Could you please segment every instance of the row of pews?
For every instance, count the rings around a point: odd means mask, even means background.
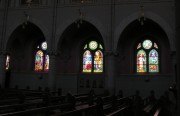
[[[1,87],[0,92],[0,115],[3,116],[138,116],[160,116],[162,109],[160,101],[149,102],[143,103],[147,100],[142,100],[142,103],[137,103],[137,98],[140,97],[136,95],[125,97],[120,97],[113,95],[95,95],[94,92],[91,92],[83,94],[73,95],[69,93],[65,96],[61,95],[60,91],[55,92],[51,92],[47,90],[45,91],[26,90],[14,89],[2,89]],[[136,108],[137,109],[141,112],[135,112]],[[140,107],[137,105],[141,105]]]

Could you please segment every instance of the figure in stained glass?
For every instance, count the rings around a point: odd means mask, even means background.
[[[158,54],[156,50],[154,49],[152,49],[149,54],[149,72],[158,72]]]
[[[95,52],[94,59],[94,72],[102,72],[103,70],[102,66],[103,62],[103,60],[102,56],[103,56],[101,51],[99,50]]]
[[[37,51],[35,59],[35,71],[42,71],[43,67],[43,53],[40,49],[39,51]]]
[[[146,72],[146,52],[145,54],[144,50],[139,50],[138,54],[137,55],[137,72]]]
[[[48,71],[49,69],[49,55],[45,55],[45,62],[44,67],[44,71]]]
[[[146,39],[146,40],[143,41],[137,45],[137,57],[136,61],[137,67],[137,72],[159,72],[159,63],[158,50],[157,52],[158,48],[158,45],[154,41]],[[147,53],[147,57],[146,55]]]
[[[82,72],[95,72],[93,73],[103,72],[103,51],[102,53],[103,48],[102,44],[101,44],[96,41],[91,41],[87,43],[86,43],[83,50],[84,51],[83,54],[83,63]]]
[[[90,51],[88,50],[87,49],[84,53],[83,58],[83,72],[91,72],[92,66],[92,56]]]

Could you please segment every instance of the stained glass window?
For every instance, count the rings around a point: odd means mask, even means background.
[[[141,48],[141,43],[139,43],[137,47],[137,49]]]
[[[49,56],[50,55],[46,54],[47,50],[47,42],[46,41],[41,43],[37,46],[37,51],[35,55],[35,69],[33,70],[38,71],[48,71],[49,69]]]
[[[144,50],[139,50],[137,54],[137,72],[146,72],[146,54]]]
[[[47,43],[45,42],[44,41],[41,45],[41,47],[43,50],[47,50]]]
[[[158,63],[159,65],[158,58],[158,52],[154,49],[152,49],[149,54],[149,72],[158,72],[159,70]]]
[[[91,50],[95,50],[98,46],[97,42],[96,41],[92,41],[89,43],[89,47]]]
[[[143,47],[146,49],[150,49],[152,46],[152,42],[149,40],[145,40],[143,43]]]
[[[154,41],[154,46],[157,50],[158,48],[158,47],[156,43]]]
[[[103,49],[102,45],[100,43],[99,48],[102,49]]]
[[[96,41],[90,41],[89,43],[85,44],[84,48],[83,51],[84,49],[83,56],[83,65],[82,72],[95,72],[93,73],[103,72],[103,48],[102,44],[101,44]]]
[[[92,70],[92,56],[90,51],[88,50],[87,49],[84,53],[83,58],[83,72],[91,72]]]
[[[103,53],[99,50],[95,52],[94,59],[94,72],[103,72]]]
[[[148,72],[152,73],[155,72],[159,72],[159,60],[158,49],[158,45],[154,42],[151,40],[147,39],[143,41],[139,43],[138,42],[137,49],[136,64],[137,66],[136,71],[139,72]]]
[[[8,70],[10,65],[10,57],[11,56],[7,55],[6,60],[6,70]]]
[[[84,48],[85,50],[87,47],[87,43]]]
[[[42,71],[43,69],[43,59],[44,55],[42,51],[40,49],[38,52],[37,50],[35,61],[35,71]]]
[[[44,70],[44,71],[48,71],[49,69],[49,55],[46,54],[45,57]]]

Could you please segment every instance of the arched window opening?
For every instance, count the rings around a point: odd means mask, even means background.
[[[159,58],[158,47],[157,43],[152,41],[153,40],[147,39],[144,40],[137,44],[137,48],[136,46],[137,49],[136,58],[137,56],[136,61],[136,66],[137,64],[136,70],[138,73],[143,72],[147,72],[151,73],[155,72],[159,72]]]
[[[38,72],[39,71],[48,71],[49,69],[49,55],[47,53],[47,42],[42,42],[41,44],[37,46],[37,50],[35,56],[35,69],[34,70]]]
[[[144,50],[139,50],[137,54],[137,72],[146,72],[146,54]]]
[[[96,73],[103,72],[103,46],[99,43],[96,41],[92,41],[88,42],[88,43],[84,45],[83,60],[83,65],[82,72],[85,72],[83,73],[90,72],[88,73],[92,72]]]

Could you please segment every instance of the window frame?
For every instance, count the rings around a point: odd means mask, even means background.
[[[160,50],[161,52],[160,47],[160,45],[157,39],[156,41],[155,38],[151,36],[144,36],[142,37],[141,38],[141,39],[135,43],[135,47],[133,48],[135,48],[134,61],[135,69],[134,67],[134,72],[137,74],[156,74],[161,73],[161,57],[160,52],[161,54]],[[151,50],[152,50],[155,49],[157,51],[158,55],[158,72],[149,72],[149,54]],[[146,72],[137,72],[137,54],[139,50],[144,50],[146,54]],[[152,47],[149,49],[145,49],[143,46],[143,42],[146,40],[150,40],[152,43]],[[158,49],[154,47],[154,44],[155,42],[158,47]],[[137,48],[139,44],[140,43],[141,43],[141,47],[137,49]]]
[[[41,47],[42,43],[45,42],[47,43],[47,41],[43,41],[39,42],[38,44],[36,44],[34,53],[33,62],[34,63],[33,67],[33,71],[36,72],[48,72],[49,71],[49,67],[47,71],[45,68],[46,58],[46,55],[50,55],[46,52],[49,52],[47,50],[48,48],[48,46],[46,50],[43,50]],[[36,54],[40,49],[43,53],[43,65],[42,70],[38,71],[39,70],[35,70],[35,68],[36,64],[35,66],[36,58]],[[36,47],[40,46],[39,47],[39,48]],[[50,60],[50,59],[49,58],[49,60]]]
[[[80,65],[81,69],[80,67],[80,73],[85,74],[100,74],[104,73],[104,46],[101,41],[96,40],[92,39],[94,40],[89,40],[84,42],[81,47],[81,55],[80,60],[81,58],[80,63],[81,61]],[[83,64],[84,59],[84,55],[85,51],[87,51],[88,49],[91,53],[92,59],[92,64],[91,62],[92,67],[91,72],[83,72],[83,68],[84,62]],[[95,52],[97,51],[100,50],[101,51],[103,55],[102,56],[103,61],[102,68],[103,66],[102,71],[103,72],[95,72],[94,69],[95,69],[94,66],[95,66],[94,61]],[[97,48],[93,50],[89,48],[89,43],[92,41],[96,41],[98,45],[98,47]],[[84,49],[84,48],[87,44],[87,48]],[[101,44],[102,48],[102,49],[99,47]]]

